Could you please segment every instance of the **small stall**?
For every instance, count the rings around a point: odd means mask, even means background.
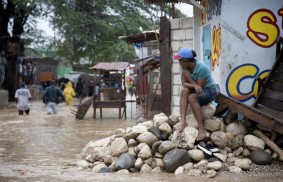
[[[95,84],[97,89],[96,90],[96,97],[94,97],[93,104],[94,111],[93,116],[94,120],[96,117],[96,109],[99,108],[100,110],[100,116],[102,119],[102,109],[105,108],[118,108],[119,110],[119,118],[123,118],[121,117],[124,115],[126,119],[126,100],[125,71],[129,64],[130,63],[124,62],[102,62],[95,65],[95,66],[90,69],[94,69],[94,75],[96,75]],[[123,113],[121,111],[123,108]]]

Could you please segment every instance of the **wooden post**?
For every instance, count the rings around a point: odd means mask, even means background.
[[[170,43],[171,39],[170,34],[170,23],[168,19],[164,16],[165,17],[160,17],[160,65],[160,69],[162,97],[161,104],[161,111],[167,115],[168,117],[171,113],[171,86],[172,88],[171,81],[171,69],[172,65],[171,56]]]

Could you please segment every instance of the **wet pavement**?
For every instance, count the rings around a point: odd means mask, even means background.
[[[118,119],[118,109],[107,109],[103,110],[104,119],[92,120],[93,111],[91,107],[83,120],[75,120],[75,116],[70,112],[70,108],[61,103],[59,106],[59,113],[55,115],[47,115],[46,111],[46,107],[41,101],[33,101],[31,104],[31,111],[29,116],[25,115],[19,116],[14,103],[11,103],[9,107],[4,109],[0,109],[0,181],[95,181],[177,181],[188,181],[192,182],[201,180],[204,181],[231,181],[230,177],[219,177],[212,179],[190,177],[186,175],[182,175],[176,176],[173,174],[164,173],[160,174],[124,174],[106,173],[102,174],[92,173],[91,170],[81,171],[77,171],[75,165],[80,153],[84,147],[89,141],[101,139],[113,135],[116,128],[126,128],[134,125],[137,117],[135,104],[128,104],[127,111],[127,119]],[[280,181],[282,178],[270,177],[255,177],[233,178],[232,181]],[[132,120],[131,117],[131,107],[132,109]],[[97,117],[99,112],[97,111]]]

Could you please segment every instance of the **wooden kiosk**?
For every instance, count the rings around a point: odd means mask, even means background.
[[[96,109],[99,108],[100,110],[100,118],[102,118],[102,108],[119,108],[119,119],[121,119],[124,113],[126,119],[126,94],[125,75],[125,71],[129,64],[130,63],[124,62],[101,62],[92,67],[94,71],[95,79],[95,84],[98,89],[96,96],[93,101],[93,109],[94,107],[93,117],[95,120],[96,116]],[[121,111],[123,108],[123,114]]]

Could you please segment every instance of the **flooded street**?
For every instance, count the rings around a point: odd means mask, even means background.
[[[10,108],[0,109],[0,181],[95,181],[188,181],[231,181],[230,177],[218,177],[214,179],[199,178],[182,175],[176,176],[172,174],[165,173],[161,174],[121,174],[109,173],[99,174],[88,171],[77,171],[75,165],[80,153],[86,144],[91,140],[98,140],[113,135],[116,128],[124,128],[135,125],[134,118],[138,117],[133,113],[131,121],[131,104],[128,105],[127,114],[127,120],[122,119],[118,119],[118,109],[107,109],[103,110],[104,119],[92,120],[93,111],[91,107],[83,120],[75,120],[75,117],[64,104],[59,104],[59,113],[56,115],[47,115],[46,111],[46,107],[41,101],[33,101],[31,104],[31,111],[29,116],[23,115],[19,116],[14,103],[11,103]],[[273,177],[255,177],[233,178],[232,181],[279,181],[283,178]],[[134,111],[136,107],[133,103],[132,107]],[[97,117],[99,113],[97,109]]]

